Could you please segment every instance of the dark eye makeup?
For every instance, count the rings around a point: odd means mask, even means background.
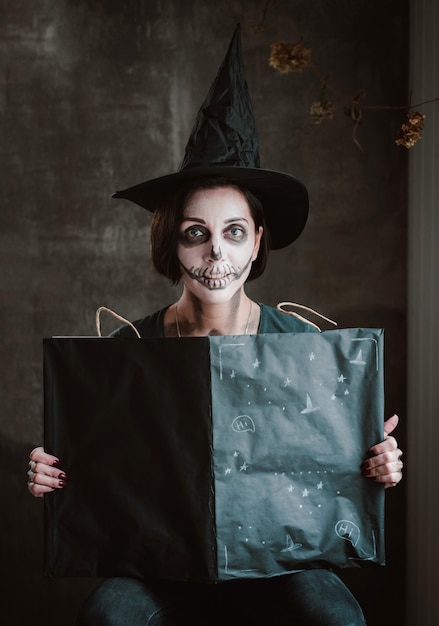
[[[209,238],[210,234],[208,230],[204,227],[199,225],[192,225],[184,229],[180,234],[180,238],[183,243],[203,243]]]
[[[180,239],[183,244],[198,244],[206,242],[211,236],[209,229],[202,225],[198,224],[192,224],[180,232]],[[230,223],[223,231],[224,238],[230,241],[238,243],[247,240],[248,232],[247,227],[239,223]]]

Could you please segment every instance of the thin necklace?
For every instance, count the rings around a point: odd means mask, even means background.
[[[254,302],[250,301],[250,307],[245,327],[244,331],[244,335],[248,334],[251,317],[251,315],[253,307],[253,303]],[[175,316],[175,320],[177,332],[178,337],[181,338],[181,336],[178,317],[178,305],[176,302],[175,305],[174,312]]]
[[[177,330],[177,334],[180,339],[181,337],[181,335],[179,325],[177,310],[179,304],[175,303],[175,310],[174,308],[176,326]]]
[[[250,302],[250,306],[249,313],[247,319],[245,328],[244,333],[244,335],[247,335],[248,333],[251,316],[252,310],[253,306],[252,308],[253,303],[251,299]]]

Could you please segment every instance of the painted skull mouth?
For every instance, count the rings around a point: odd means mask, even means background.
[[[182,264],[180,265],[189,277],[210,290],[224,289],[234,281],[239,280],[252,262],[251,256],[247,263],[241,268],[236,269],[236,268],[228,263],[211,267],[200,268],[196,268],[193,266],[189,269]]]
[[[215,271],[209,268],[209,269],[202,271],[199,270],[195,271],[187,271],[190,277],[209,289],[222,289],[226,287],[239,276],[234,272],[230,271],[226,273]]]
[[[231,283],[233,279],[233,275],[228,275],[228,276],[221,278],[210,279],[206,278],[197,278],[197,280],[209,289],[213,290],[216,289],[223,289]]]
[[[189,272],[192,276],[196,278],[213,279],[225,279],[233,275],[235,275],[238,273],[230,265],[226,264],[221,266],[208,267],[204,269],[192,267]]]
[[[239,272],[238,274],[234,268],[227,264],[226,265],[204,268],[196,268],[192,267],[191,269],[184,268],[187,274],[205,287],[212,290],[219,289],[223,289],[229,285],[234,280],[239,277]]]

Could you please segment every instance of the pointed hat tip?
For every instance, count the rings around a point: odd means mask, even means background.
[[[259,146],[258,136],[251,99],[245,75],[239,23],[233,35],[225,56],[205,99],[200,108],[187,144],[180,169],[220,164],[241,167],[260,167]]]

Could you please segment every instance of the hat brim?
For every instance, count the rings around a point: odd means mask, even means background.
[[[175,192],[186,182],[200,177],[211,176],[227,178],[242,184],[259,198],[262,204],[265,218],[270,234],[272,249],[279,249],[288,245],[298,238],[305,226],[307,220],[309,203],[307,189],[298,179],[286,173],[258,168],[214,165],[210,166],[187,168],[175,173],[150,180],[144,182],[114,193],[112,197],[126,199],[131,201],[148,210],[153,212],[166,196]]]

